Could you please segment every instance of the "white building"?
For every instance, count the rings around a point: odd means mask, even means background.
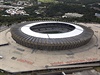
[[[95,13],[95,16],[99,18],[100,18],[100,14],[99,13]]]
[[[64,18],[75,17],[82,17],[83,15],[84,14],[72,13],[66,13],[61,17]]]
[[[18,9],[10,9],[6,10],[6,14],[7,13],[11,15],[26,15],[26,11]],[[28,15],[28,14],[27,13],[27,15]]]
[[[31,1],[18,1],[16,4],[16,5],[21,6],[32,6],[34,4],[29,2]]]
[[[18,0],[17,5],[27,5],[27,2],[25,1],[19,1]]]

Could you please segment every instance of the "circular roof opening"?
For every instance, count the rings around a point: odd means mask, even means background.
[[[35,32],[47,34],[53,34],[62,33],[69,32],[75,29],[75,27],[71,25],[66,24],[68,25],[61,23],[44,23],[42,24],[38,24],[34,26],[30,27],[31,30]]]
[[[83,28],[74,24],[69,23],[65,22],[51,21],[48,21],[44,22],[37,22],[24,25],[26,26],[21,27],[21,31],[26,34],[32,36],[40,38],[64,38],[76,36],[82,33],[84,30]]]

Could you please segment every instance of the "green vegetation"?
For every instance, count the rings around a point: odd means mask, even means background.
[[[59,1],[66,3],[75,3],[84,4],[88,4],[100,2],[100,0],[56,0]]]
[[[33,11],[40,9],[37,7],[39,6],[29,6],[31,7],[26,7],[25,10],[27,13],[36,17],[37,14]]]
[[[47,32],[40,32],[43,33],[52,34],[59,33],[63,33],[59,31],[49,31]]]
[[[97,13],[100,13],[100,11],[99,10],[95,10],[92,8],[91,7],[90,3],[93,3],[93,6],[100,8],[100,5],[99,7],[96,3],[99,1],[100,3],[100,0],[85,0],[87,1],[81,0],[57,0],[56,1],[60,1],[57,3],[51,3],[55,1],[55,0],[40,0],[38,1],[44,2],[38,5],[28,6],[30,7],[25,7],[25,9],[24,10],[30,15],[26,16],[22,15],[4,16],[5,15],[9,15],[4,11],[7,9],[0,10],[0,25],[6,25],[8,26],[12,24],[19,23],[24,21],[28,21],[41,20],[58,20],[62,21],[75,22],[93,22],[100,23],[100,18],[98,18],[94,16],[96,12]],[[68,18],[62,18],[62,16],[66,13],[76,13],[83,14],[83,17],[79,18],[72,17]],[[30,0],[32,1],[34,0]]]
[[[100,66],[96,67],[93,68],[98,72],[100,72]]]
[[[0,75],[7,75],[4,73],[0,72]]]

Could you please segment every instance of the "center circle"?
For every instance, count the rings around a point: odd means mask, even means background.
[[[75,27],[71,25],[66,24],[68,25],[61,23],[44,23],[42,24],[38,24],[34,26],[31,26],[30,29],[35,32],[47,34],[53,34],[62,33],[69,32],[75,29]]]

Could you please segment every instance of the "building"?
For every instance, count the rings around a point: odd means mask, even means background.
[[[65,22],[55,21],[36,21],[32,22],[24,22],[19,24],[15,24],[9,29],[4,30],[6,31],[1,32],[1,39],[0,41],[2,41],[1,44],[2,45],[2,42],[5,43],[10,43],[7,46],[1,46],[0,51],[1,53],[0,55],[4,57],[1,60],[0,65],[2,65],[0,68],[2,73],[3,72],[7,72],[7,74],[5,75],[47,75],[45,74],[53,75],[53,73],[57,72],[57,74],[55,75],[58,75],[58,72],[61,72],[61,74],[65,72],[67,74],[66,72],[76,71],[74,70],[77,68],[78,72],[80,68],[86,69],[87,68],[91,68],[94,66],[100,66],[100,52],[99,47],[100,43],[98,40],[100,37],[100,35],[98,35],[100,31],[98,27],[95,27],[100,25],[98,24],[92,24],[82,23],[74,24]],[[32,48],[26,48],[30,46]],[[74,49],[68,49],[72,47]],[[92,27],[90,30],[89,26]],[[91,30],[92,28],[93,30],[93,31]],[[79,73],[75,74],[77,75]],[[80,48],[75,48],[78,47]]]
[[[99,13],[95,13],[95,16],[99,18],[100,18],[100,14]]]
[[[66,18],[77,17],[82,17],[83,15],[82,14],[74,13],[65,13],[62,17],[62,18]]]
[[[30,14],[26,14],[26,11],[15,8],[11,9],[13,8],[6,10],[6,14],[7,13],[11,15],[28,15]]]
[[[17,5],[21,6],[21,5],[25,6],[31,4],[27,1],[19,1],[18,0]]]
[[[22,45],[33,49],[40,50],[68,50],[66,49],[76,48],[86,44],[89,42],[93,35],[93,31],[90,29],[84,26],[81,26],[65,22],[55,21],[44,21],[42,22],[33,22],[24,24],[20,24],[13,27],[11,29],[12,38],[18,43]]]

